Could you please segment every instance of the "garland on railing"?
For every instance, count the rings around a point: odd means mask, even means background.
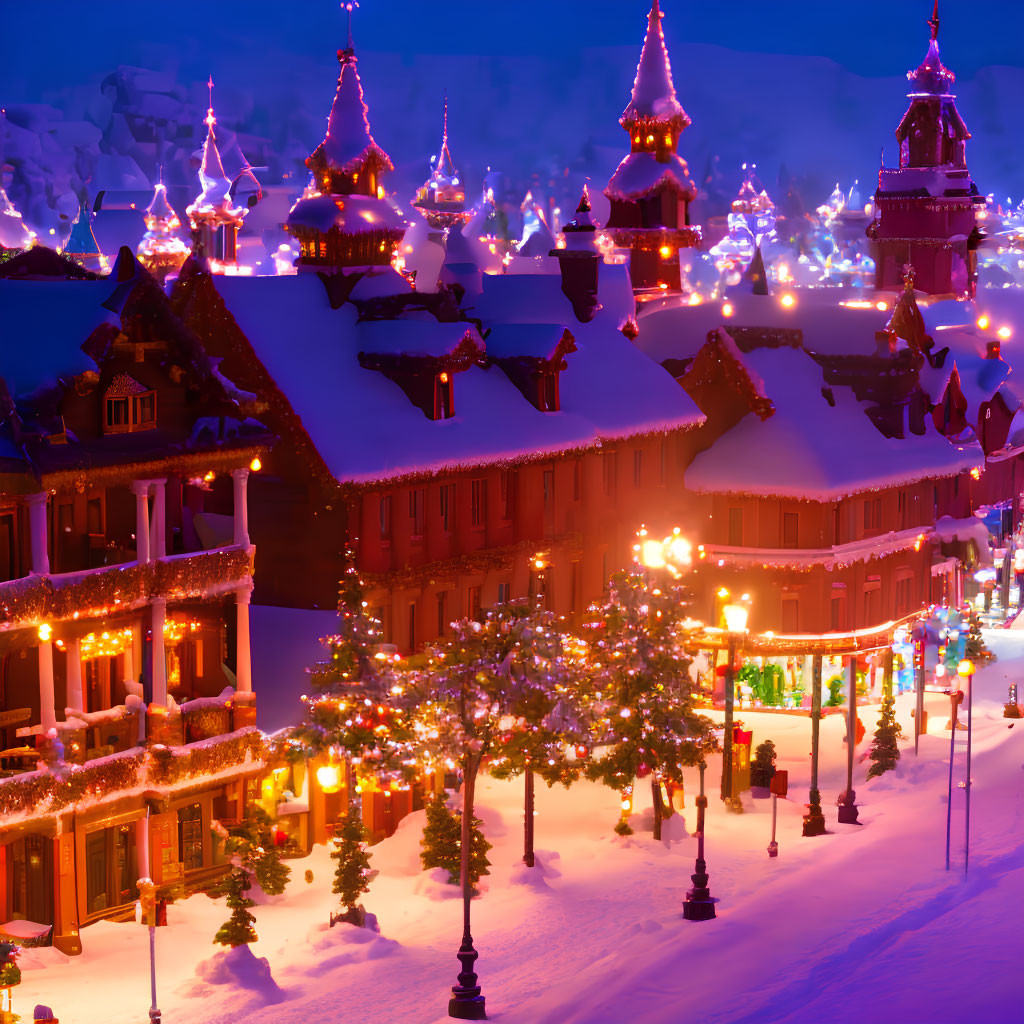
[[[243,580],[251,572],[250,553],[245,548],[234,547],[170,560],[103,568],[68,578],[35,575],[0,584],[0,625],[28,625],[48,620],[60,621],[72,618],[76,613],[81,617],[93,617],[146,601],[155,596],[174,598],[201,596],[217,584]]]
[[[189,780],[199,781],[248,762],[256,767],[265,760],[266,753],[263,736],[257,729],[250,727],[229,735],[178,748],[156,747],[144,752],[137,748],[102,758],[83,765],[62,764],[55,772],[41,770],[0,780],[0,820],[29,812],[40,817],[57,813],[84,800],[98,800],[141,787],[173,786]]]

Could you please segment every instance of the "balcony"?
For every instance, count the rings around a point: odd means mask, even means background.
[[[150,562],[132,562],[62,574],[35,574],[0,584],[0,631],[37,626],[41,622],[93,617],[144,606],[154,597],[179,600],[213,595],[237,588],[252,573],[252,548],[234,545],[208,551],[169,556]]]
[[[244,772],[259,771],[265,766],[266,753],[262,735],[256,728],[249,726],[227,734],[175,747],[156,744],[148,749],[137,746],[89,761],[82,765],[63,762],[0,780],[0,826],[9,827],[36,819],[53,818],[68,810],[96,806],[124,796],[156,790],[165,795],[209,782],[222,780]]]

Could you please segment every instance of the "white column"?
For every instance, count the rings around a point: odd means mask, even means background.
[[[150,552],[153,559],[163,558],[166,554],[166,508],[165,479],[156,479],[151,481],[154,493],[151,517]]]
[[[152,631],[152,704],[166,707],[167,701],[166,668],[164,636],[164,626],[166,615],[166,600],[162,598],[154,598],[151,603],[152,611],[151,627]]]
[[[127,684],[136,681],[134,655],[134,643],[128,643],[125,647],[122,653],[123,661],[123,680],[126,685],[126,693],[128,690]]]
[[[149,496],[149,481],[133,481],[131,488],[136,497],[136,533],[137,561],[141,563],[150,561],[150,549]]]
[[[250,543],[248,528],[247,493],[247,482],[250,470],[245,468],[231,470],[233,482],[234,508],[234,545],[248,547]]]
[[[250,606],[252,585],[236,591],[237,628],[236,633],[236,693],[252,693],[250,634]]]
[[[149,814],[147,810],[147,815],[136,822],[137,871],[140,878],[152,878],[150,859],[150,841]]]
[[[31,547],[31,556],[32,572],[40,574],[48,574],[50,570],[50,563],[48,551],[48,535],[47,512],[48,492],[44,491],[27,495],[25,500],[29,510]]]
[[[66,649],[66,676],[67,684],[66,707],[78,710],[85,710],[82,680],[82,672],[80,640],[76,638],[67,640]]]
[[[52,642],[48,640],[39,644],[38,653],[39,687],[41,722],[44,734],[49,730],[56,727],[54,680]]]

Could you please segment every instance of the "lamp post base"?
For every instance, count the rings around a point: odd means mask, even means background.
[[[472,939],[467,926],[457,957],[462,965],[462,970],[458,976],[459,984],[452,987],[452,997],[449,1002],[448,1016],[455,1019],[466,1020],[486,1020],[485,999],[481,993],[481,988],[477,983],[477,976],[473,968],[479,955],[472,944]]]
[[[812,789],[810,795],[810,801],[807,806],[807,812],[803,818],[803,829],[802,833],[805,838],[826,835],[825,821],[820,801],[820,795],[818,789]]]
[[[707,871],[706,864],[702,856],[698,856],[695,873],[691,877],[694,886],[687,892],[683,907],[683,916],[686,921],[702,921],[714,919],[716,915],[715,902],[712,898],[708,886],[709,876]]]
[[[703,921],[715,919],[716,915],[715,903],[710,899],[692,899],[689,895],[683,905],[683,919],[690,921]]]
[[[842,795],[838,804],[838,822],[846,824],[859,824],[858,818],[859,812],[855,802],[856,793],[852,790],[848,790]]]

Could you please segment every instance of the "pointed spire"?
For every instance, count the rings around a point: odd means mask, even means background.
[[[108,263],[101,252],[93,231],[87,191],[83,189],[80,198],[80,207],[79,212],[63,250],[65,254],[74,256],[89,269],[105,269]]]
[[[677,99],[661,22],[663,16],[659,6],[659,0],[653,0],[648,20],[648,25],[630,101],[620,120],[623,125],[628,126],[641,120],[654,120],[664,123],[676,123],[681,129],[689,124],[690,120]]]
[[[950,95],[950,86],[955,82],[955,75],[942,64],[938,39],[940,24],[938,0],[934,0],[932,16],[927,20],[930,30],[929,46],[924,60],[918,68],[907,75],[912,87],[912,94]]]
[[[202,151],[202,157],[199,173],[201,192],[193,206],[218,206],[229,202],[229,192],[231,184],[225,173],[217,144],[215,131],[216,119],[213,106],[212,94],[214,82],[211,75],[208,81],[209,103],[205,121],[207,132]]]
[[[394,169],[391,160],[376,142],[371,132],[366,104],[351,36],[351,18],[353,3],[343,4],[349,15],[348,48],[336,51],[340,67],[336,93],[328,118],[327,129],[324,139],[307,161],[324,191],[331,191],[331,174],[350,175],[360,173],[369,162],[375,162],[377,171],[386,173]]]

